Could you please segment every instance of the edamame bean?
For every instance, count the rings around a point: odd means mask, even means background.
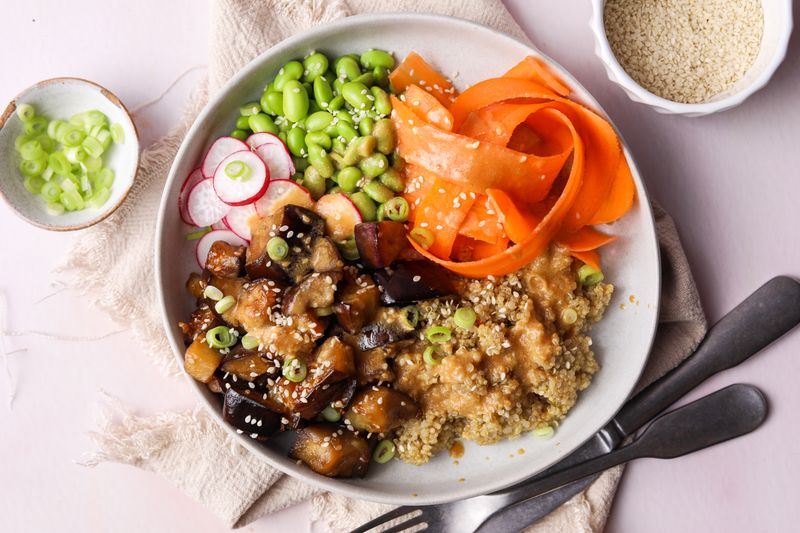
[[[329,83],[327,80],[320,76],[315,79],[313,83],[313,92],[315,100],[319,103],[321,107],[326,108],[329,103],[333,98],[333,92]]]
[[[396,170],[390,167],[389,169],[378,177],[378,178],[382,184],[394,192],[399,193],[405,189],[405,183],[401,174]]]
[[[271,117],[263,113],[260,113],[255,115],[251,115],[248,121],[250,129],[254,132],[267,132],[275,134],[279,131]]]
[[[385,88],[389,88],[389,72],[386,68],[382,67],[375,67],[373,70],[373,76],[376,84],[381,87]]]
[[[338,121],[334,120],[333,122],[326,127],[323,132],[327,135],[333,139],[340,137],[338,130]]]
[[[357,208],[365,221],[372,221],[376,220],[377,212],[377,207],[370,197],[362,191],[351,194],[350,199]]]
[[[310,115],[317,112],[321,111],[322,109],[318,103],[314,99],[310,98],[309,101],[309,105],[308,114]],[[309,92],[308,94],[310,95],[313,93]]]
[[[348,166],[345,164],[342,156],[334,152],[328,153],[333,163],[335,169],[338,171]],[[337,181],[338,183],[338,178]]]
[[[331,139],[332,143],[331,150],[336,153],[340,155],[344,156],[346,150],[346,146],[344,142],[337,136],[336,136]]]
[[[287,141],[287,132],[283,131],[279,131],[279,132],[277,135],[283,142],[288,144]]]
[[[305,135],[304,139],[307,146],[310,144],[316,144],[322,147],[326,150],[330,150],[331,146],[331,138],[324,133],[319,131],[314,132],[310,132]]]
[[[362,83],[369,87],[375,84],[374,76],[371,71],[366,73],[362,74],[355,79],[353,81]]]
[[[372,101],[367,96],[369,92],[368,88],[363,83],[352,81],[345,83],[342,87],[342,95],[347,103],[348,103],[357,109],[365,110],[372,107]]]
[[[370,135],[373,129],[374,125],[374,120],[370,117],[364,117],[359,121],[358,128],[360,134],[365,136]]]
[[[351,114],[344,110],[338,110],[333,113],[335,117],[340,121],[345,121],[351,124],[356,124]]]
[[[323,130],[330,125],[334,118],[334,117],[330,112],[324,111],[318,111],[308,116],[305,122],[307,131],[312,132]]]
[[[266,109],[272,114],[278,116],[283,116],[283,95],[281,92],[273,91],[265,94],[262,98],[262,102],[266,102]]]
[[[249,127],[249,117],[245,116],[241,116],[237,119],[236,124],[236,128],[239,129],[248,129]]]
[[[343,106],[345,102],[343,96],[337,94],[328,104],[328,110],[331,111],[340,110]]]
[[[376,67],[381,67],[390,70],[394,67],[395,61],[392,55],[385,51],[376,49],[372,49],[365,52],[361,55],[360,60],[361,65],[365,68],[372,69]]]
[[[345,142],[349,143],[358,136],[358,132],[352,124],[348,122],[344,121],[339,121],[337,124],[337,130],[340,136],[343,137]]]
[[[303,184],[308,190],[312,197],[316,200],[324,194],[326,190],[326,179],[320,175],[314,166],[308,166],[305,170]]]
[[[309,82],[301,82],[303,87],[305,88],[306,92],[309,96],[313,94],[313,85]]]
[[[283,96],[283,113],[286,118],[294,122],[300,121],[306,117],[308,112],[309,102],[308,95],[305,88],[299,81],[295,80],[285,82]]]
[[[323,53],[316,52],[303,59],[304,75],[304,81],[313,82],[327,71],[329,64],[329,60]]]
[[[333,90],[335,95],[341,95],[344,83],[345,83],[343,79],[339,78],[335,78],[332,84]]]
[[[386,156],[381,153],[373,153],[373,154],[363,159],[359,163],[359,168],[366,177],[370,178],[374,178],[385,172],[389,168]]]
[[[335,71],[338,79],[345,78],[353,81],[361,75],[361,70],[357,60],[348,56],[343,56],[336,61],[335,66]]]
[[[246,131],[239,129],[234,129],[230,134],[230,136],[238,139],[243,141],[246,140],[249,135]]]
[[[356,167],[352,166],[348,166],[341,169],[338,174],[338,184],[345,192],[355,192],[358,187],[358,183],[362,178],[362,172]]]
[[[394,193],[387,187],[378,180],[372,180],[363,185],[362,190],[377,203],[382,204],[390,200],[394,197]]]
[[[307,159],[300,157],[292,157],[293,161],[296,171],[301,172],[305,171],[309,166]]]
[[[290,61],[281,68],[275,78],[274,82],[274,89],[278,91],[284,91],[287,83],[290,81],[300,80],[302,78],[304,71],[303,65],[297,61]]]
[[[312,143],[307,145],[309,163],[316,169],[322,177],[329,178],[333,176],[335,169],[332,160],[325,150],[325,149],[318,145]]]
[[[333,182],[329,182],[330,187],[327,191],[328,194],[332,194],[339,193],[343,192],[341,188]]]
[[[376,140],[378,151],[387,155],[393,152],[396,146],[396,134],[391,119],[381,119],[376,122],[373,128],[372,135]]]
[[[345,161],[349,165],[355,165],[360,160],[373,154],[375,149],[376,142],[373,136],[363,136],[355,139],[349,143],[343,156]]]
[[[379,87],[371,87],[370,90],[374,99],[373,105],[375,109],[379,114],[387,116],[390,114],[392,109],[390,97],[384,90]]]
[[[248,102],[240,107],[240,116],[250,116],[258,113],[262,110],[259,102]]]
[[[291,128],[286,134],[285,132],[286,137],[285,141],[290,152],[297,157],[302,157],[306,155],[308,151],[305,139],[305,131],[300,128]]]

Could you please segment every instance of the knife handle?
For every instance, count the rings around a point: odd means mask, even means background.
[[[625,404],[612,422],[624,436],[631,435],[661,412],[711,376],[741,363],[790,330],[800,322],[800,283],[786,276],[778,276],[764,284],[711,328],[694,354],[673,370],[647,387]]]

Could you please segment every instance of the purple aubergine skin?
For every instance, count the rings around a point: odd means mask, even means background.
[[[375,271],[374,277],[377,284],[382,288],[381,303],[388,306],[399,305],[410,305],[422,300],[426,300],[456,294],[448,273],[443,268],[427,260],[402,263],[390,270]]]

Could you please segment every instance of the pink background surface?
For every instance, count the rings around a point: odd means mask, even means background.
[[[738,108],[705,118],[666,117],[630,100],[605,77],[588,28],[589,2],[577,0],[507,0],[507,6],[536,45],[571,71],[600,101],[627,139],[651,193],[675,217],[710,321],[715,321],[764,281],[777,274],[800,275],[798,169],[800,165],[800,39],[795,31],[787,58],[769,85]],[[141,359],[128,331],[93,343],[65,343],[29,336],[6,339],[7,348],[28,350],[9,356],[9,371],[17,378],[17,398],[12,411],[7,406],[8,383],[0,377],[0,531],[166,531],[221,532],[227,529],[211,514],[162,479],[130,467],[106,464],[91,470],[74,464],[91,445],[85,433],[92,429],[95,406],[107,391],[146,414],[169,409],[187,409],[194,404],[190,390]],[[771,402],[771,416],[757,433],[674,461],[643,460],[628,468],[613,508],[607,532],[740,531],[755,532],[796,531],[800,518],[800,446],[800,421],[796,410],[800,402],[800,335],[796,331],[740,367],[713,378],[686,399],[692,399],[734,382],[748,382],[763,388]],[[64,74],[89,78],[107,86],[133,109],[159,95],[183,70],[206,63],[210,14],[205,2],[141,0],[137,2],[3,0],[4,31],[0,35],[0,102],[8,101],[21,89],[39,80]],[[7,300],[7,329],[94,336],[119,329],[78,294],[67,291],[39,303],[52,291],[49,274],[71,242],[70,235],[50,233],[28,226],[3,206],[0,211],[5,251],[0,256],[0,296]],[[195,69],[160,102],[135,115],[144,147],[167,131],[177,118],[183,100],[203,73]],[[307,503],[255,522],[247,531],[322,531],[310,522]]]

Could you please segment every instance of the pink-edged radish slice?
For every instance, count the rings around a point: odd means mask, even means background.
[[[181,219],[188,224],[194,224],[189,214],[187,204],[188,196],[193,187],[198,183],[204,179],[200,166],[191,172],[183,182],[178,198],[178,206]]]
[[[214,176],[217,168],[222,161],[230,155],[238,151],[248,150],[249,146],[244,142],[233,137],[225,136],[218,139],[211,145],[203,160],[201,170],[205,178],[210,178]]]
[[[201,227],[210,226],[219,221],[230,212],[231,207],[220,200],[220,199],[215,191],[212,177],[202,180],[193,187],[189,193],[187,200],[187,212],[194,225]]]
[[[255,202],[254,206],[258,214],[262,217],[266,217],[270,216],[279,209],[287,205],[296,205],[306,208],[312,208],[314,205],[314,201],[308,190],[295,182],[287,179],[288,180],[271,180],[269,185],[263,196]]]
[[[197,241],[196,248],[196,260],[201,269],[205,268],[209,251],[214,242],[220,241],[224,241],[234,246],[246,246],[248,243],[243,239],[230,230],[224,229],[222,230],[213,230],[207,233]]]
[[[227,204],[234,206],[239,206],[249,204],[260,198],[264,193],[270,181],[270,171],[262,159],[257,155],[249,150],[243,150],[234,153],[222,160],[217,168],[213,178],[214,188],[220,199]]]
[[[262,144],[252,149],[269,167],[271,179],[279,180],[282,179],[290,179],[295,172],[295,167],[291,156],[287,148],[277,137],[277,143],[271,142]]]
[[[326,233],[332,238],[337,241],[341,241],[353,238],[355,225],[363,221],[362,217],[358,209],[352,201],[342,193],[325,194],[316,202],[315,211],[325,220],[326,226]]]
[[[226,227],[243,239],[250,241],[252,237],[250,227],[248,222],[251,217],[258,216],[255,208],[253,204],[249,204],[244,206],[233,207],[227,215],[222,220]]]
[[[279,143],[283,144],[279,137],[271,133],[267,132],[252,133],[244,142],[249,145],[252,150],[259,146],[263,144],[275,143]]]

